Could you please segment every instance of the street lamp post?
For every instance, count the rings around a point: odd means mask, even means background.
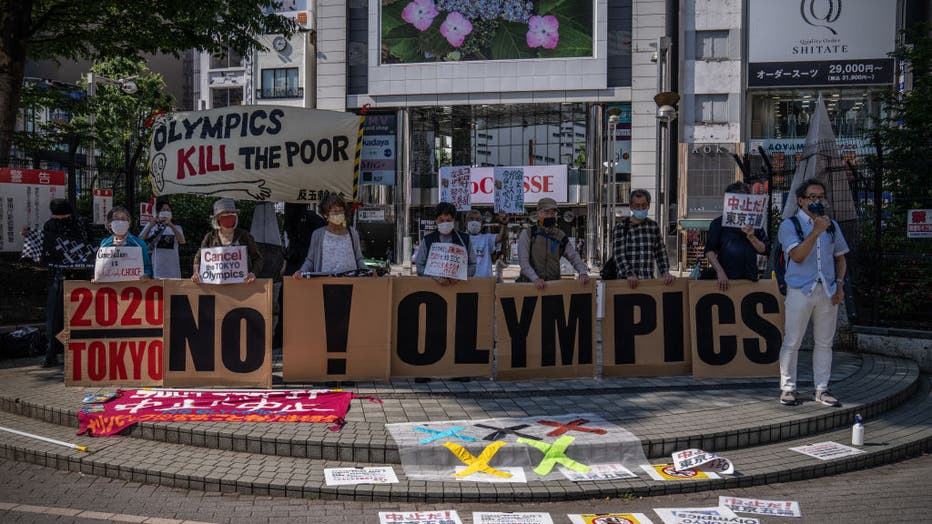
[[[611,255],[613,248],[612,243],[613,241],[612,234],[617,214],[617,175],[616,171],[617,155],[616,147],[617,133],[617,127],[619,120],[620,108],[613,108],[608,110],[609,116],[608,121],[609,143],[610,144],[607,156],[608,160],[606,164],[607,171],[606,188],[608,195],[605,217],[606,225],[603,243],[603,265]]]

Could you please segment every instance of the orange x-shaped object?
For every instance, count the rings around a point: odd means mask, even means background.
[[[569,431],[574,431],[591,433],[601,435],[608,433],[605,429],[581,427],[591,421],[581,418],[565,424],[559,422],[547,420],[538,420],[536,423],[556,428],[545,435],[549,437],[558,437]]]
[[[457,477],[464,477],[479,472],[485,473],[503,478],[511,478],[511,473],[506,472],[495,469],[488,465],[488,463],[501,447],[507,444],[502,441],[497,441],[485,447],[478,457],[474,457],[469,451],[460,445],[452,442],[445,442],[444,446],[448,449],[462,462],[468,466],[464,470],[454,474]]]

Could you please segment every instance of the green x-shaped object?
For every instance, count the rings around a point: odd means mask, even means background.
[[[524,438],[518,438],[517,442],[531,446],[544,453],[544,457],[533,471],[540,476],[545,476],[550,473],[556,463],[558,463],[576,472],[584,473],[590,470],[589,466],[580,463],[573,460],[566,456],[565,452],[568,447],[575,439],[575,437],[565,435],[560,437],[552,444],[548,444],[544,442],[532,439]]]

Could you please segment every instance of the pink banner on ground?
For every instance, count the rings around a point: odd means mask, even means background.
[[[130,390],[118,390],[114,398],[106,403],[85,405],[78,414],[80,425],[79,435],[86,433],[92,436],[106,436],[113,435],[138,422],[311,422],[334,423],[333,431],[342,427],[353,393],[325,390],[205,390],[183,389],[134,389]]]

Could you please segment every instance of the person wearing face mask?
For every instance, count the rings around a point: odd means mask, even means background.
[[[766,230],[762,228],[755,229],[750,224],[739,228],[722,226],[723,216],[718,216],[710,224],[704,252],[711,266],[715,271],[720,290],[727,291],[729,279],[758,280],[758,268],[757,261],[758,255],[769,252],[769,241]],[[751,194],[751,187],[743,182],[736,182],[726,186],[725,193],[742,194]]]
[[[181,227],[173,222],[171,206],[167,200],[157,203],[158,214],[155,220],[151,221],[144,227],[139,236],[148,243],[153,266],[153,274],[155,278],[181,278],[181,275],[178,246],[185,243],[185,238]]]
[[[618,270],[619,278],[626,278],[632,290],[638,286],[639,280],[655,278],[656,270],[667,286],[676,279],[669,272],[669,265],[662,233],[658,224],[648,217],[651,198],[649,191],[635,188],[630,195],[631,216],[622,223],[616,225],[613,232],[613,252]]]
[[[589,281],[588,269],[565,234],[556,224],[557,206],[555,199],[545,197],[538,201],[538,211],[539,223],[521,232],[518,239],[518,254],[520,269],[520,275],[516,282],[533,282],[538,289],[542,290],[546,288],[546,281],[561,280],[561,270],[560,261],[561,257],[566,258],[578,273],[578,280],[585,286]]]
[[[243,282],[247,284],[253,282],[256,278],[255,272],[261,267],[262,257],[252,236],[249,231],[237,227],[239,212],[233,199],[229,198],[221,198],[213,203],[213,215],[211,219],[213,230],[204,235],[200,248],[235,246],[245,246],[247,250],[247,262],[248,274]],[[200,249],[194,257],[192,281],[199,283]]]
[[[302,279],[302,273],[314,273],[339,274],[355,270],[366,270],[358,233],[354,229],[347,226],[346,211],[346,203],[339,195],[331,193],[322,200],[320,206],[321,214],[327,221],[326,227],[319,228],[312,233],[306,258],[301,266],[293,275],[295,279]]]
[[[469,235],[469,242],[472,253],[476,261],[476,269],[474,277],[489,277],[493,276],[493,270],[492,259],[495,253],[500,252],[503,235],[508,231],[503,226],[498,234],[488,233],[481,233],[482,225],[482,217],[480,211],[473,209],[466,214],[467,228]]]
[[[457,244],[464,247],[468,255],[467,277],[475,277],[476,269],[476,259],[470,243],[470,236],[462,234],[455,230],[455,223],[456,207],[446,202],[441,202],[436,209],[436,219],[437,230],[425,235],[417,251],[415,262],[418,276],[424,276],[425,271],[432,244],[436,242]],[[457,280],[441,277],[431,277],[442,285],[454,284]]]
[[[112,235],[101,240],[100,247],[123,246],[136,246],[141,248],[144,267],[144,276],[140,280],[146,280],[153,276],[153,269],[150,258],[147,245],[143,240],[129,233],[131,220],[131,216],[128,210],[121,206],[115,206],[107,213],[107,229],[111,231]]]
[[[833,344],[838,314],[838,305],[844,298],[843,282],[846,272],[846,254],[849,248],[838,224],[826,216],[826,188],[819,180],[809,179],[802,182],[796,191],[798,210],[794,216],[784,219],[779,228],[778,237],[783,247],[787,262],[785,277],[787,288],[785,300],[785,330],[780,355],[781,388],[780,403],[786,405],[799,404],[796,379],[798,351],[811,317],[813,326],[813,379],[815,387],[815,401],[836,408],[842,404],[829,391]]]

